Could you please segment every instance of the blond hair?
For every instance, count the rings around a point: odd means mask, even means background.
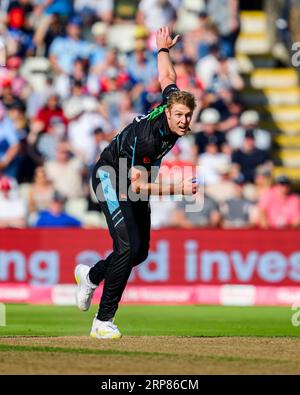
[[[167,106],[168,110],[172,110],[171,109],[174,104],[182,104],[189,108],[193,112],[196,106],[196,103],[194,95],[190,93],[185,91],[178,90],[171,93],[168,99]]]

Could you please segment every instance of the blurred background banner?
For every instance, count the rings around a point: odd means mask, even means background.
[[[222,285],[226,284],[239,285],[280,286],[300,286],[300,253],[298,232],[294,230],[276,231],[248,230],[239,231],[209,230],[180,230],[168,229],[153,232],[149,256],[143,264],[134,269],[129,282],[132,285],[174,285],[178,286],[197,285]],[[91,265],[111,252],[111,241],[107,230],[29,230],[12,230],[0,232],[0,287],[5,283],[24,284],[35,286],[50,286],[58,284],[74,284],[73,271],[76,264],[81,263]]]

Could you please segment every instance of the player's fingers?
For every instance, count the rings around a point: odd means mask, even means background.
[[[193,176],[189,176],[185,178],[184,177],[184,182],[188,182],[186,183],[193,182],[191,181],[195,178]]]
[[[176,35],[172,42],[172,46],[174,46],[176,44],[180,37],[180,35]]]

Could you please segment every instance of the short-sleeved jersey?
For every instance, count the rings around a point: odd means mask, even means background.
[[[179,137],[171,131],[168,125],[167,119],[164,111],[170,94],[179,89],[174,83],[166,87],[163,92],[163,99],[161,104],[156,107],[147,115],[138,116],[121,132],[117,135],[106,149],[102,152],[101,157],[96,166],[97,167],[105,165],[112,166],[118,173],[119,163],[119,158],[126,158],[128,168],[135,166],[142,166],[148,170],[153,166],[159,166],[162,157],[170,151]]]

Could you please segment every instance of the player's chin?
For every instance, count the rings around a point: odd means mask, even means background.
[[[184,129],[178,128],[176,132],[177,135],[182,136],[186,135],[188,130],[186,129]]]

